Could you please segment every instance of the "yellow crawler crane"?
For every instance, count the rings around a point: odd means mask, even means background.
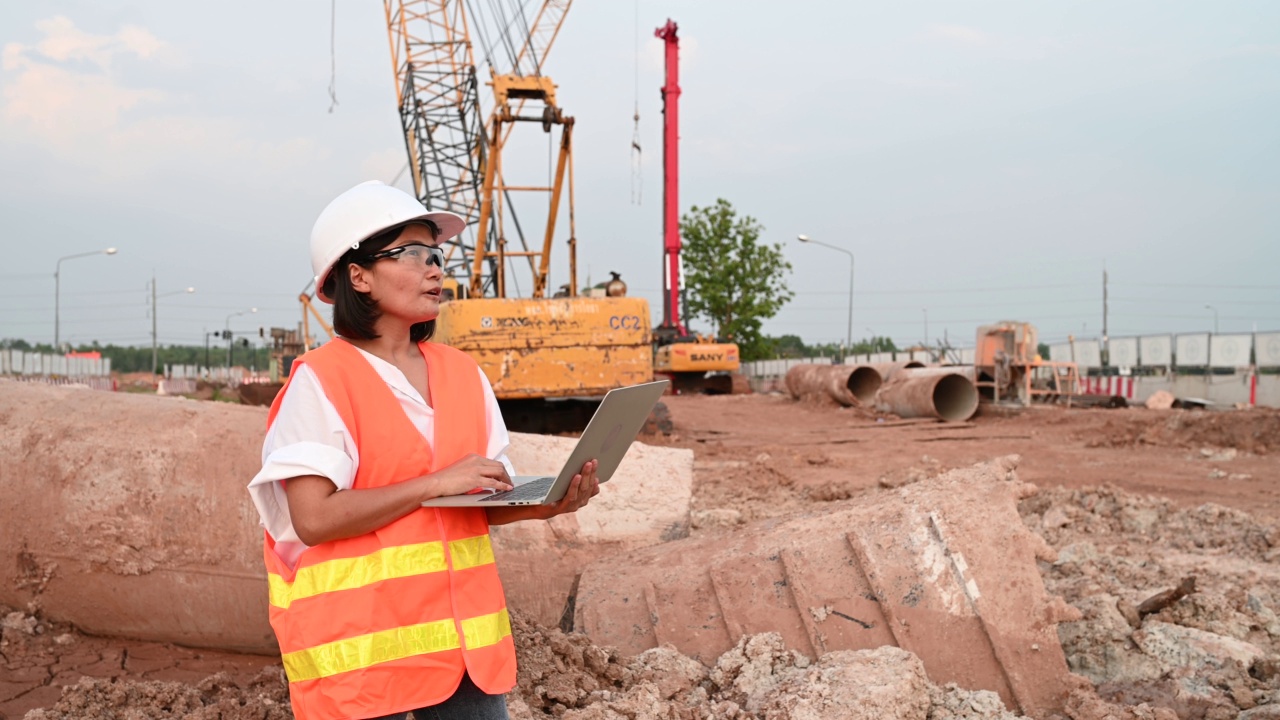
[[[597,398],[611,389],[652,379],[652,347],[648,305],[644,299],[621,297],[587,298],[578,295],[573,190],[573,119],[558,106],[555,85],[541,70],[572,0],[544,0],[536,12],[507,13],[505,5],[488,6],[492,18],[459,0],[384,0],[400,114],[416,195],[428,208],[453,211],[466,219],[469,227],[446,247],[446,285],[455,287],[454,298],[442,305],[435,338],[473,356],[491,382],[510,425],[523,428],[521,407],[529,418],[548,413],[528,404],[556,398]],[[517,125],[550,133],[559,128],[559,149],[545,185],[508,182],[504,155]],[[551,257],[562,205],[567,213],[568,282],[565,297],[548,297]],[[482,112],[471,36],[473,29],[488,52],[492,110]],[[527,243],[516,208],[545,222],[540,243]],[[520,297],[513,270],[528,264],[528,297]]]

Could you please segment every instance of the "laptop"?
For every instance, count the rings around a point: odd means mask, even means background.
[[[558,502],[565,495],[574,477],[588,460],[598,459],[597,477],[602,484],[610,479],[657,402],[671,381],[663,380],[610,390],[596,410],[558,476],[517,476],[512,478],[513,490],[501,492],[488,490],[461,495],[435,498],[422,503],[423,507],[481,507],[548,504]]]

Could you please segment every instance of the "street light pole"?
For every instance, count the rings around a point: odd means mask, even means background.
[[[154,273],[151,282],[151,299],[152,335],[153,344],[152,363],[151,363],[153,379],[154,381],[158,362],[157,318],[157,298],[180,294],[190,294],[195,292],[195,287],[189,287],[182,291],[178,291],[159,295],[156,294],[156,279]]]
[[[796,237],[799,242],[818,245],[847,254],[850,260],[850,270],[847,329],[846,343],[844,354],[851,352],[852,346],[851,338],[852,334],[852,319],[855,261],[853,252],[845,248],[813,240],[806,235],[802,234]]]
[[[248,310],[230,314],[227,316],[225,326],[225,334],[228,341],[227,362],[228,371],[231,367],[233,346],[233,340],[230,329],[229,322],[231,318],[257,312],[259,310],[255,307]]]
[[[64,256],[58,259],[55,265],[55,327],[54,350],[57,353],[60,343],[60,265],[65,260],[102,254],[109,255],[114,255],[119,251],[115,248],[111,247],[103,250],[81,253]]]
[[[1205,309],[1211,310],[1214,315],[1214,335],[1218,334],[1219,330],[1218,316],[1218,312],[1215,307],[1209,305],[1205,305]]]

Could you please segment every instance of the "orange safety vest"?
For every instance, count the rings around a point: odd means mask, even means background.
[[[504,694],[515,686],[516,661],[509,617],[491,545],[487,515],[484,509],[421,508],[367,535],[323,543],[305,550],[292,570],[274,553],[274,540],[267,534],[264,552],[270,591],[270,620],[280,645],[294,713],[301,720],[375,717],[437,704],[454,694],[465,670],[480,689],[490,694]],[[436,417],[434,443],[426,442],[404,413],[395,395],[365,358],[350,343],[337,339],[295,360],[310,367],[353,438],[360,455],[353,488],[376,488],[440,470],[470,453],[486,454],[487,430],[483,391],[474,361],[456,349],[430,342],[419,345],[427,364],[429,388]],[[268,427],[275,420],[284,389],[270,408]]]

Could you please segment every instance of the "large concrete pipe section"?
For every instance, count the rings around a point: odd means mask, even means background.
[[[276,652],[276,644],[269,624],[261,529],[244,486],[259,471],[266,408],[37,385],[0,380],[0,496],[0,603],[21,608],[33,602],[50,620],[70,622],[90,634],[253,652]]]
[[[896,490],[831,504],[821,510],[783,516],[597,560],[583,572],[576,597],[575,628],[629,656],[668,643],[708,664],[748,635],[777,631],[787,646],[812,658],[837,650],[862,650],[893,644],[919,656],[932,682],[997,692],[1008,706],[1034,718],[1056,714],[1077,680],[1069,673],[1055,627],[1058,622],[1079,619],[1079,613],[1046,592],[1036,561],[1052,558],[1054,552],[1022,523],[1017,507],[1035,488],[1015,482],[1013,457],[958,470]]]
[[[881,375],[870,366],[859,366],[804,364],[795,366],[788,371],[785,380],[789,392],[794,399],[821,397],[828,398],[844,406],[871,403],[881,383]]]
[[[974,382],[964,375],[964,367],[957,367],[955,372],[949,372],[950,368],[928,368],[899,371],[878,390],[875,400],[876,410],[897,415],[903,418],[930,417],[950,422],[964,421],[972,417],[977,411],[979,398]]]
[[[876,363],[865,366],[874,369],[880,376],[882,382],[886,382],[896,375],[900,370],[911,369],[926,368],[925,364],[919,361],[912,360],[904,361],[884,363]]]
[[[260,653],[278,652],[268,621],[267,586],[262,557],[263,534],[245,485],[259,471],[266,408],[28,384],[0,379],[0,576],[0,604],[21,608],[33,605],[51,620],[71,623],[91,634]],[[632,549],[687,535],[693,459],[691,450],[633,446],[614,477],[589,507],[550,522],[526,522],[495,528],[493,542],[510,606],[550,626],[558,622],[578,572],[605,551]],[[557,471],[574,440],[512,433],[511,461],[522,472]]]

